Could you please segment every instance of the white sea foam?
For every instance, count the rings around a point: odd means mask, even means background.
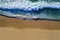
[[[57,9],[60,9],[60,3],[59,2],[46,2],[46,1],[41,1],[41,0],[39,0],[38,2],[32,2],[28,0],[15,0],[15,1],[11,1],[11,0],[8,1],[6,0],[6,1],[4,1],[4,2],[2,1],[2,2],[0,2],[0,8],[5,9],[6,8],[6,9],[22,9],[26,11],[29,10],[30,12],[31,10],[38,10],[38,9],[42,9],[46,7],[48,8],[57,8]],[[6,15],[6,16],[10,16],[10,17],[23,17],[23,18],[27,18],[28,17],[28,18],[46,18],[46,19],[59,19],[60,20],[60,15],[58,13],[57,16],[55,15],[55,16],[51,16],[52,14],[51,14],[52,12],[51,13],[47,15],[47,13],[46,12],[43,12],[39,14],[37,16],[36,15],[32,15],[30,13],[26,13],[26,15],[21,15],[17,13],[16,14],[14,14],[7,11],[5,11],[3,12],[3,10],[1,11],[2,13],[0,13],[0,14]],[[57,13],[57,12],[54,12]],[[0,10],[1,10],[1,9]],[[60,12],[59,13],[60,13]],[[28,17],[29,16],[29,17]],[[56,17],[55,16],[56,16]]]
[[[31,9],[36,10],[40,9],[38,8],[43,9],[44,7],[57,8],[59,9],[60,7],[60,3],[58,2],[53,2],[47,3],[49,2],[44,1],[32,2],[28,0],[17,0],[19,1],[16,0],[12,2],[7,2],[3,3],[5,2],[0,3],[0,8],[2,8],[13,9],[17,8],[25,10],[33,10]]]

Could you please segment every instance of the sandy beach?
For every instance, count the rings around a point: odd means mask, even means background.
[[[21,20],[13,18],[11,18],[0,16],[0,40],[60,40],[60,22],[58,21],[54,21],[40,20]]]
[[[51,29],[54,30],[52,29],[60,30],[60,22],[58,21],[54,21],[42,20],[20,20],[18,19],[5,17],[1,16],[0,19],[0,27],[12,27],[16,28],[14,27],[19,28],[34,28],[47,29]]]

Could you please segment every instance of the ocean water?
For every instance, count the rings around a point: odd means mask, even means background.
[[[35,19],[42,20],[40,19],[49,20],[60,20],[60,0],[0,0],[0,15],[1,15],[9,17],[13,17],[17,18],[21,19],[19,18],[26,19],[29,20],[27,19],[31,20]]]

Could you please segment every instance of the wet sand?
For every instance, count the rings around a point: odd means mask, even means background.
[[[60,30],[60,22],[58,21],[53,21],[41,20],[21,20],[13,18],[3,17],[1,15],[0,20],[0,27],[10,27],[8,26],[19,28],[34,28],[47,29],[51,29],[54,30],[52,29]]]
[[[2,17],[1,15],[0,20],[0,40],[60,40],[60,22],[58,21],[54,21],[40,20],[29,20],[31,21],[27,20],[19,20],[14,18]]]

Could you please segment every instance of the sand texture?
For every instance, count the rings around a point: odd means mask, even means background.
[[[40,20],[21,20],[13,18],[2,17],[1,15],[0,20],[0,40],[60,40],[60,22],[58,21],[54,21]]]

